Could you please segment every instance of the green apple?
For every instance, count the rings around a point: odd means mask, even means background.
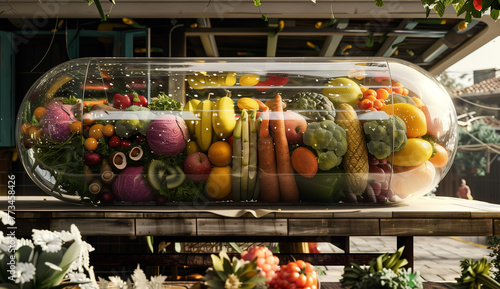
[[[358,101],[362,99],[362,92],[358,84],[354,81],[350,79],[346,78],[336,78],[329,81],[326,86],[323,90],[323,94],[329,98],[333,103],[336,108],[342,103],[346,103],[350,105],[356,109]]]

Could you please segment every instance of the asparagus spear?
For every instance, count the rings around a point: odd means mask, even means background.
[[[252,110],[249,114],[249,127],[250,131],[249,142],[249,171],[248,194],[248,200],[252,199],[256,200],[259,195],[255,196],[255,192],[257,177],[257,135],[258,123],[256,118],[256,114],[257,114],[256,110]]]
[[[241,195],[243,200],[248,200],[248,193],[249,171],[249,153],[250,149],[249,136],[249,128],[248,113],[246,109],[243,109],[241,113],[241,129],[242,151],[241,174]]]
[[[241,174],[242,152],[242,142],[241,138],[242,128],[242,123],[241,118],[237,120],[235,128],[233,132],[233,148],[232,171],[232,185],[233,201],[237,202],[241,201]]]

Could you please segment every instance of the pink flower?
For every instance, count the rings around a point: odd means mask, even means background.
[[[482,9],[482,0],[473,0],[473,4],[475,9],[479,11]]]

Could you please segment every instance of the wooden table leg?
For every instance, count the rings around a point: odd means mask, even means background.
[[[402,258],[406,258],[408,262],[409,263],[405,266],[413,269],[414,271],[414,237],[412,236],[398,236],[397,239],[397,248],[399,248],[403,246],[405,246],[405,247]]]

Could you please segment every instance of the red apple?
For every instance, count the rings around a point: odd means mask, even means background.
[[[187,177],[194,181],[206,181],[211,171],[211,164],[209,160],[207,155],[201,152],[193,152],[187,156],[184,162],[183,170]]]
[[[299,145],[303,143],[303,133],[305,132],[307,125],[305,118],[301,115],[295,112],[291,111],[287,111],[283,113],[284,117],[285,131],[288,144],[299,144]]]

